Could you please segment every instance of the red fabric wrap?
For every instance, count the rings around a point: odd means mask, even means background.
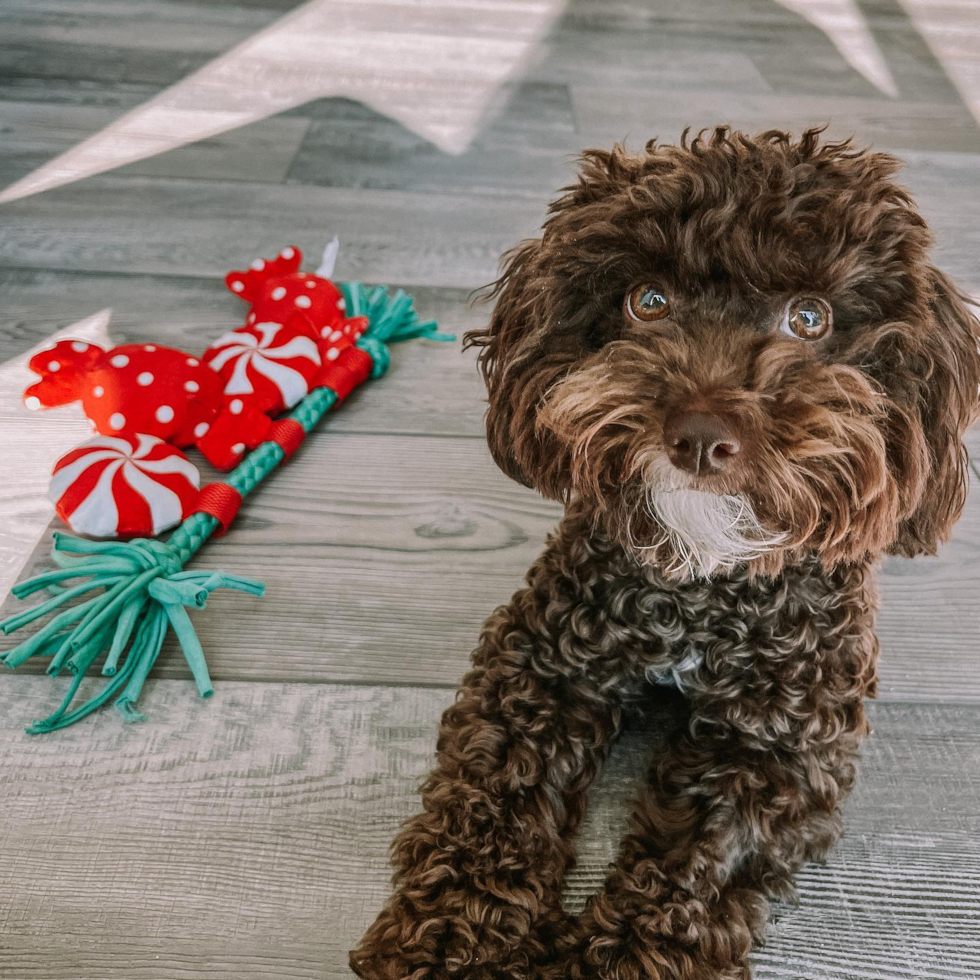
[[[219,524],[219,530],[215,532],[215,536],[222,536],[234,520],[242,502],[242,495],[233,487],[227,484],[219,482],[205,485],[201,490],[194,511],[208,514],[216,519]]]
[[[286,418],[276,421],[272,424],[267,440],[277,443],[284,451],[284,462],[289,460],[303,441],[306,434],[301,424],[295,420]]]
[[[358,386],[369,378],[373,365],[373,360],[367,352],[355,346],[351,346],[342,351],[336,361],[325,363],[314,381],[313,387],[327,387],[337,394],[339,404]]]

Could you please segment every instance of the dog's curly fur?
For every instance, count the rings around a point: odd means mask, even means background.
[[[456,702],[443,717],[436,768],[423,785],[423,813],[407,823],[393,846],[396,892],[350,959],[355,973],[370,980],[523,980],[527,978],[745,980],[748,954],[767,921],[769,896],[789,897],[795,870],[826,853],[841,833],[840,802],[854,784],[858,746],[867,729],[862,702],[876,690],[875,565],[883,555],[933,553],[962,510],[968,485],[963,433],[976,414],[980,366],[977,323],[957,289],[929,261],[930,233],[906,191],[893,182],[897,160],[807,131],[798,141],[777,130],[752,138],[721,128],[675,145],[585,152],[578,181],[554,203],[541,236],[509,252],[489,327],[472,335],[489,390],[488,439],[495,460],[508,475],[567,505],[565,517],[513,600],[490,617]],[[665,678],[678,683],[690,717],[654,768],[614,867],[580,916],[564,913],[560,895],[587,793],[631,702]],[[663,429],[671,414],[696,408],[738,430],[740,450],[716,476],[684,475],[669,462]],[[800,295],[823,297],[833,309],[834,333],[815,342],[788,337],[777,327],[787,302]],[[636,322],[624,313],[624,295],[654,281],[670,296],[671,315],[657,322]],[[718,555],[694,525],[707,521],[739,546]]]

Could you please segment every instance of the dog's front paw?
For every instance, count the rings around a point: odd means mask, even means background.
[[[380,948],[366,939],[358,947],[349,953],[349,965],[353,973],[362,980],[441,980],[441,976],[437,971],[437,965],[420,951],[407,951],[394,946]]]
[[[747,963],[732,963],[722,966],[707,959],[700,950],[687,948],[675,943],[658,941],[644,942],[635,937],[628,940],[621,937],[595,935],[590,938],[581,940],[558,960],[542,972],[541,980],[752,980]]]
[[[547,980],[666,980],[675,974],[661,972],[662,960],[658,955],[633,949],[619,940],[608,937],[597,937],[569,952],[564,961],[556,965],[547,976]]]
[[[361,941],[360,945],[349,954],[349,965],[355,975],[363,980],[444,980],[448,975],[441,970],[443,922],[436,916],[424,914],[409,903],[395,897],[381,912]]]
[[[413,964],[397,951],[391,951],[387,953],[366,949],[363,945],[357,949],[350,952],[349,965],[353,973],[362,980],[420,980],[434,976],[423,964]]]
[[[526,920],[526,913],[486,896],[473,897],[466,917],[461,916],[458,909],[423,912],[398,896],[383,910],[358,947],[350,955],[350,968],[362,980],[538,980],[536,964],[547,952],[537,935],[529,936],[517,920]]]
[[[420,956],[414,951],[391,950],[387,951],[367,950],[363,945],[350,954],[350,965],[353,972],[363,980],[539,980],[538,976],[528,964],[510,961],[506,963],[481,961],[481,956],[457,955],[451,950],[447,950],[445,955],[433,957],[426,955]]]

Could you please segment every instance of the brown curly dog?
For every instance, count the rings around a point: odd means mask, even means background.
[[[768,921],[768,898],[792,896],[794,871],[826,854],[842,831],[839,805],[854,783],[859,745],[868,728],[862,703],[876,688],[875,568],[882,555],[933,553],[961,512],[967,492],[967,458],[961,439],[977,408],[980,326],[954,285],[927,260],[932,237],[906,191],[892,182],[898,160],[807,131],[799,141],[777,130],[752,138],[720,128],[679,145],[585,152],[578,181],[553,204],[542,235],[508,253],[489,327],[471,334],[489,390],[488,439],[495,460],[509,476],[567,505],[564,519],[511,602],[491,615],[455,703],[442,718],[437,767],[423,784],[423,813],[408,822],[394,843],[395,893],[350,959],[355,973],[369,980],[474,980],[540,978],[743,980],[751,975],[747,956]],[[577,918],[562,911],[560,893],[588,792],[630,705],[667,680],[682,691],[690,717],[652,769],[628,836],[601,890]]]

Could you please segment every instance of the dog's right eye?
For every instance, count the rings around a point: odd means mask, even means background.
[[[790,303],[784,312],[780,327],[783,333],[806,340],[818,340],[824,338],[831,332],[833,323],[833,313],[829,303],[817,297],[800,297]]]
[[[635,287],[627,296],[624,304],[628,315],[636,321],[647,322],[659,320],[669,316],[671,306],[664,290],[658,286],[647,284]]]

